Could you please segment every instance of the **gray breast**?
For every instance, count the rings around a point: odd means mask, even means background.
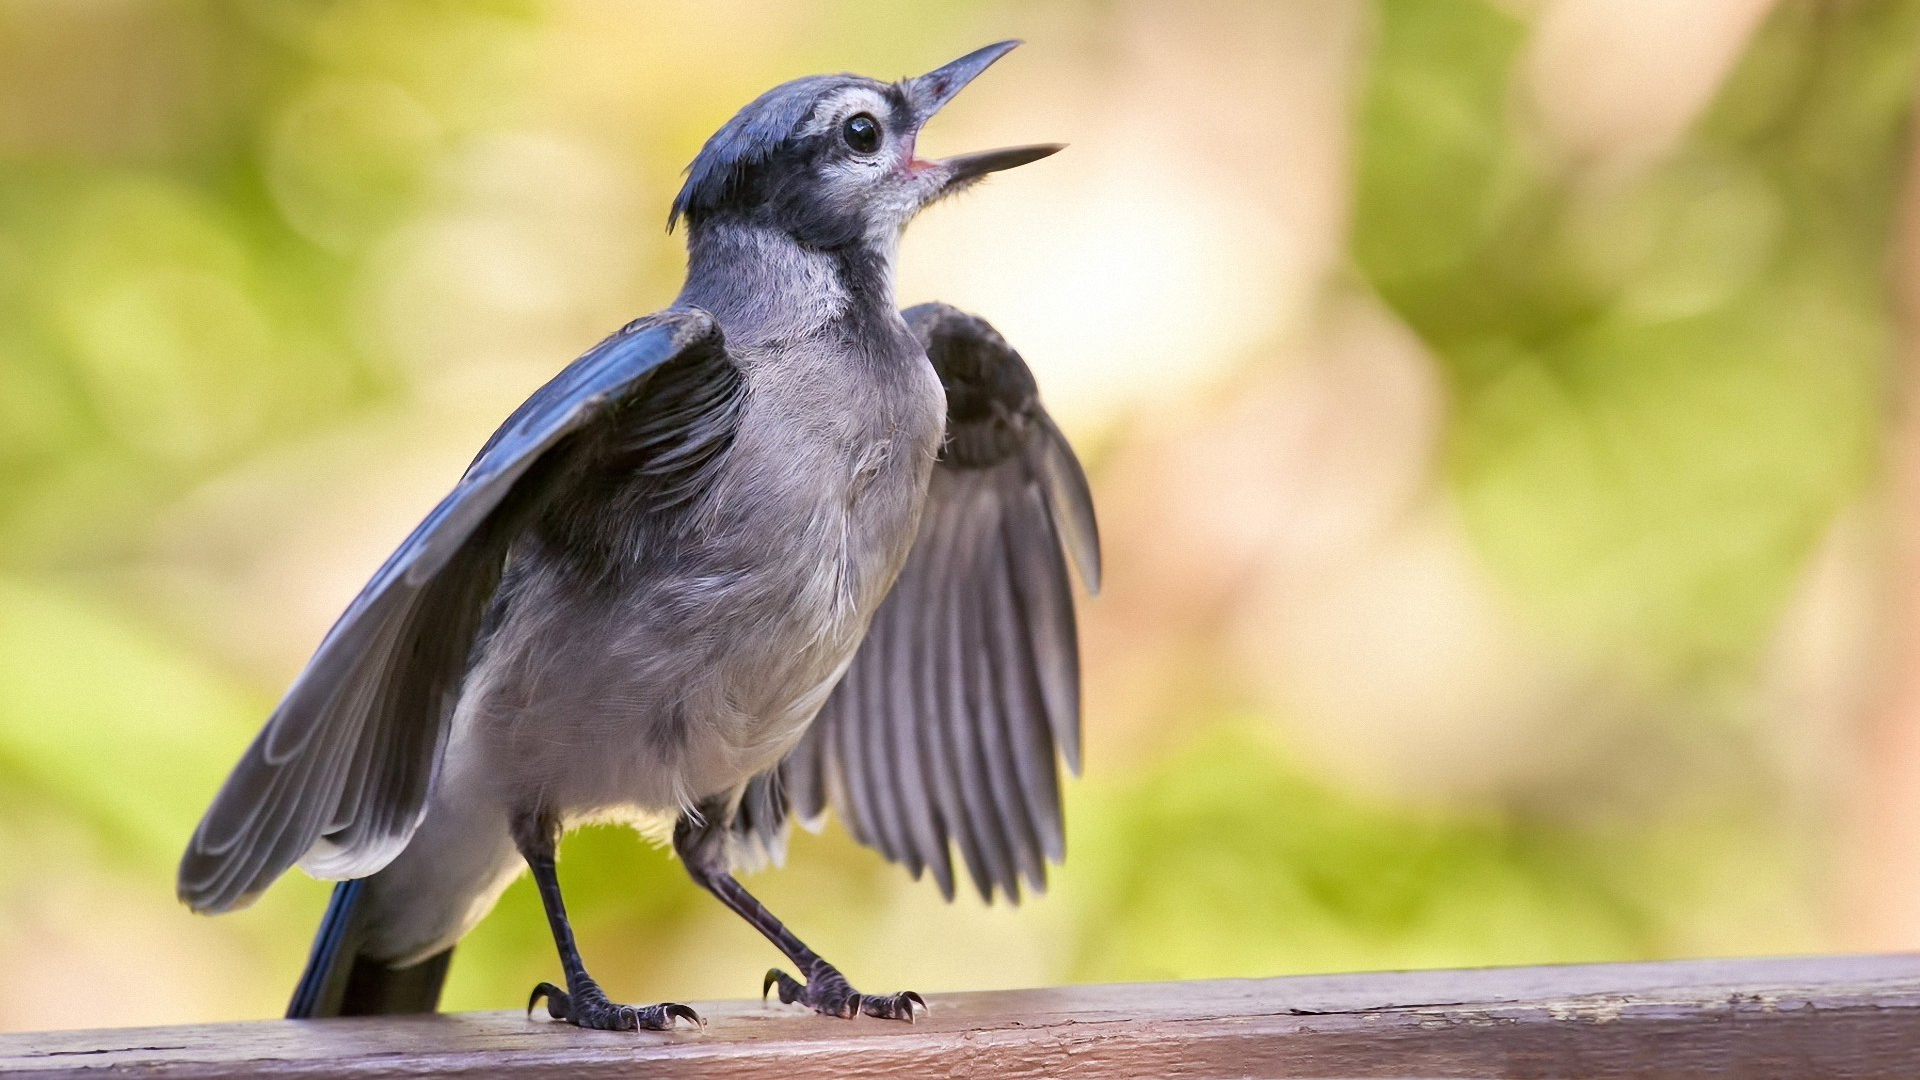
[[[754,366],[747,430],[728,462],[727,485],[738,487],[733,503],[748,517],[735,526],[755,549],[761,588],[770,604],[769,629],[794,656],[807,658],[796,673],[806,680],[821,679],[843,665],[910,550],[944,423],[944,395],[934,374],[916,348],[912,356],[850,356],[834,351],[801,352]],[[785,680],[769,680],[769,691]]]
[[[736,787],[776,762],[804,731],[848,663],[911,547],[944,424],[944,393],[917,345],[912,356],[876,357],[821,347],[747,354],[748,401],[742,427],[703,497],[656,520],[625,523],[623,564],[611,571],[582,564],[576,551],[534,548],[523,554],[505,619],[471,680],[460,713],[483,734],[493,765],[510,787],[559,801],[563,811],[586,812],[625,804],[666,811]]]

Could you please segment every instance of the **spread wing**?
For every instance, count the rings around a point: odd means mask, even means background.
[[[1033,377],[1023,361],[986,322],[945,305],[927,304],[905,312],[948,391],[948,426],[915,546],[846,673],[803,740],[783,763],[776,782],[802,818],[815,818],[830,804],[855,837],[918,874],[930,869],[947,898],[955,891],[951,850],[956,849],[984,900],[997,888],[1016,903],[1022,877],[1035,891],[1045,888],[1045,863],[1065,856],[1058,760],[1078,774],[1080,741],[1078,644],[1068,556],[1089,591],[1097,590],[1100,570],[1095,517],[1085,477],[1071,448],[1039,402]],[[768,783],[750,791],[750,825],[779,822],[762,807]]]
[[[637,320],[575,361],[528,399],[493,435],[456,486],[391,555],[337,621],[234,770],[201,821],[179,866],[178,895],[197,911],[220,911],[246,903],[298,860],[318,877],[362,877],[384,866],[409,840],[425,808],[468,660],[513,537],[541,508],[571,464],[605,447],[606,438],[617,430],[622,448],[673,465],[723,449],[735,429],[742,382],[712,318],[702,311],[676,310]]]

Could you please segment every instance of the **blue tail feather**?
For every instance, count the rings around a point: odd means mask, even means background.
[[[339,1014],[339,1002],[355,950],[349,946],[349,931],[354,928],[354,914],[365,885],[365,878],[340,882],[336,885],[315,937],[307,964],[285,1014],[291,1019]]]
[[[451,957],[451,947],[407,968],[394,968],[358,952],[364,934],[365,911],[362,902],[367,878],[344,881],[336,885],[315,937],[308,962],[285,1013],[289,1019],[337,1016],[428,1012],[435,1011]]]

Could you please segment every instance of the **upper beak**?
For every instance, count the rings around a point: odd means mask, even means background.
[[[904,84],[913,108],[916,124],[923,124],[984,70],[1022,43],[1015,39],[999,42],[976,50],[925,74],[905,80]]]
[[[1018,39],[999,42],[976,50],[923,75],[905,80],[905,87],[913,107],[916,125],[923,124],[984,70],[1021,43]],[[1061,144],[1045,144],[985,151],[942,159],[937,163],[950,171],[945,187],[949,188],[992,172],[1008,169],[1047,157],[1063,148]]]

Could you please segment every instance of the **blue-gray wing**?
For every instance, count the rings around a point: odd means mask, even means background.
[[[575,361],[529,398],[492,436],[455,487],[390,556],[337,621],[233,771],[198,826],[179,867],[178,895],[196,911],[222,911],[248,902],[296,861],[321,877],[363,877],[388,863],[409,840],[425,808],[465,669],[513,537],[541,510],[560,476],[617,431],[624,447],[649,440],[675,460],[715,453],[731,440],[742,382],[710,314],[694,310],[673,310],[635,321]]]
[[[1039,401],[1033,377],[1024,362],[986,322],[945,305],[927,304],[905,312],[948,392],[948,428],[914,547],[848,670],[805,737],[773,776],[750,788],[743,808],[765,823],[775,817],[756,805],[774,785],[783,791],[793,812],[812,819],[831,805],[856,837],[916,874],[930,869],[945,895],[954,895],[953,849],[957,851],[984,900],[997,890],[1017,903],[1021,878],[1036,891],[1044,888],[1046,863],[1065,856],[1058,762],[1078,773],[1080,744],[1080,670],[1069,559],[1089,592],[1099,588],[1099,547],[1090,493],[1078,459]]]

